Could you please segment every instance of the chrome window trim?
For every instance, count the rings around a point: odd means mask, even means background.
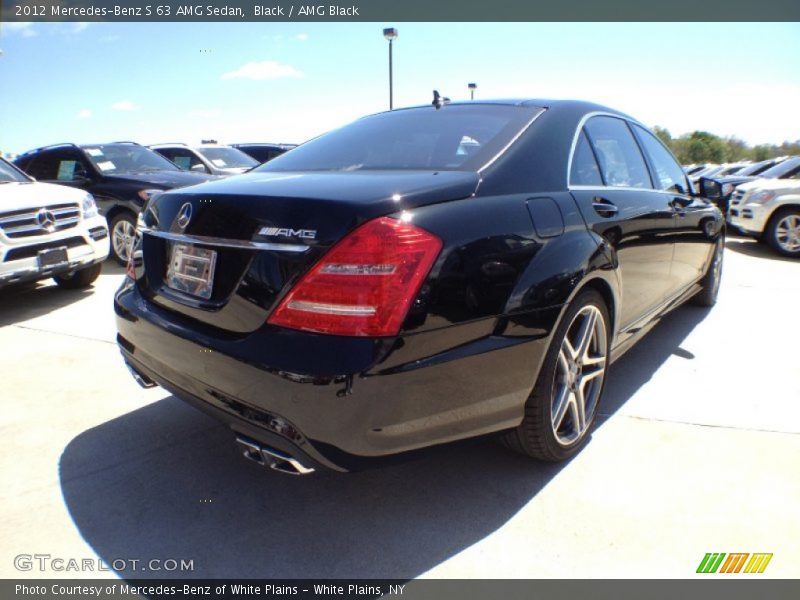
[[[592,118],[598,116],[604,116],[618,119],[628,124],[634,124],[647,129],[644,125],[634,119],[622,115],[604,111],[594,111],[585,114],[579,122],[574,133],[568,160],[566,174],[566,188],[568,191],[574,189],[578,190],[580,189],[627,190],[633,190],[660,191],[653,188],[647,188],[616,186],[609,186],[605,185],[597,186],[571,185],[570,180],[570,176],[573,159],[579,137],[582,130],[587,121]],[[645,157],[633,132],[630,132],[638,148],[644,162],[649,177],[651,176],[649,172],[649,166]],[[599,164],[597,168],[602,168]]]
[[[546,107],[536,107],[540,109],[528,122],[498,153],[477,170],[478,174],[482,173],[498,160],[524,133],[528,131],[528,130],[537,119],[548,110]]]
[[[140,228],[139,233],[173,241],[239,249],[260,250],[294,253],[302,253],[309,250],[310,246],[299,244],[290,244],[263,242],[256,242],[245,240],[237,240],[207,236],[180,234],[144,228]]]

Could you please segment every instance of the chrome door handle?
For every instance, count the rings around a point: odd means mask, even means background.
[[[600,216],[608,218],[618,213],[618,208],[614,204],[609,201],[602,198],[594,198],[592,202],[592,207]]]

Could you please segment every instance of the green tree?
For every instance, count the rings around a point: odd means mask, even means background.
[[[720,137],[705,131],[695,131],[688,135],[686,152],[688,160],[694,163],[709,162],[720,163],[725,161],[726,155],[726,149],[725,145]]]

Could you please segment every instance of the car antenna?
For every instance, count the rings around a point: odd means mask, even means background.
[[[450,99],[446,97],[442,97],[437,90],[433,90],[433,100],[432,105],[438,110],[446,104],[450,102]]]

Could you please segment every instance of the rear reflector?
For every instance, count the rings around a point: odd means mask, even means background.
[[[298,282],[268,319],[268,324],[300,330],[346,336],[392,336],[398,333],[412,303],[442,247],[442,241],[432,234],[408,223],[385,217],[364,223],[339,242]]]

